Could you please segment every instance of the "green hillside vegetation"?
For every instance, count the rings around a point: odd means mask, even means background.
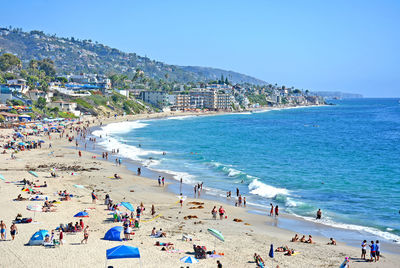
[[[18,28],[0,28],[0,53],[12,53],[20,58],[23,66],[26,67],[32,59],[38,60],[49,59],[53,61],[58,72],[66,74],[69,73],[95,73],[107,75],[118,74],[123,74],[132,79],[135,75],[137,68],[146,73],[151,78],[157,80],[162,79],[171,82],[173,81],[182,83],[214,80],[222,74],[226,77],[233,83],[249,83],[259,85],[267,83],[263,81],[246,75],[235,72],[205,67],[185,66],[170,65],[137,55],[136,53],[126,53],[114,48],[93,41],[89,39],[85,40],[80,40],[74,37],[66,38],[46,34],[41,31],[36,31],[24,32]]]

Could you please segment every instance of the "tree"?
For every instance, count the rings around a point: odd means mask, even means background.
[[[46,106],[46,99],[42,97],[39,97],[36,103],[36,105],[38,108],[43,110]]]
[[[301,90],[297,89],[293,90],[293,93],[296,94],[300,94],[301,92]]]
[[[44,59],[38,62],[39,68],[39,70],[44,71],[47,76],[49,76],[54,77],[56,73],[56,70],[54,66],[54,62],[50,59]]]
[[[3,115],[0,115],[0,122],[5,122],[5,119]]]
[[[12,71],[16,69],[21,69],[22,67],[22,63],[20,59],[14,55],[9,53],[6,53],[0,56],[0,71],[6,72],[7,71]]]
[[[229,85],[229,82],[227,76],[225,79],[225,84],[228,85]]]

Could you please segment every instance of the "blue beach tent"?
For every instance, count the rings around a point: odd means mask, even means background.
[[[121,236],[121,232],[123,231],[123,227],[119,226],[117,226],[112,228],[107,231],[104,237],[104,240],[117,241],[122,241]]]
[[[44,241],[46,235],[49,235],[49,232],[46,230],[40,230],[38,231],[32,235],[31,239],[30,239],[28,244],[32,246],[33,245],[42,245]]]
[[[80,211],[82,212],[78,212],[78,213],[73,216],[75,217],[89,217],[89,214],[85,211]]]
[[[107,260],[109,259],[113,259],[132,258],[136,258],[140,259],[140,253],[138,248],[130,246],[123,245],[119,245],[121,246],[114,247],[106,250],[106,267],[107,265]],[[141,262],[140,265],[141,267]]]

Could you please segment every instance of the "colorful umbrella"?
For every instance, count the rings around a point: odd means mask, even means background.
[[[89,215],[86,211],[82,211],[74,215],[74,217],[89,217]]]
[[[180,259],[180,261],[184,263],[197,263],[199,262],[198,259],[194,258],[196,257],[188,256],[186,256]]]

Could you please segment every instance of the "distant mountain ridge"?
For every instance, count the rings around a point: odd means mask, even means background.
[[[54,61],[58,72],[63,73],[94,73],[105,74],[118,73],[133,76],[137,68],[141,69],[147,75],[153,78],[160,79],[167,79],[171,81],[186,82],[204,82],[219,79],[222,75],[227,78],[233,83],[249,83],[259,85],[268,84],[267,82],[253,77],[235,72],[213,68],[205,67],[171,65],[140,56],[135,53],[127,53],[119,50],[90,40],[79,40],[72,37],[70,38],[57,37],[54,35],[49,35],[39,31],[24,32],[20,29],[16,29],[0,28],[0,54],[5,53],[12,53],[20,58],[25,66],[28,64],[31,59],[38,59],[49,58]]]

